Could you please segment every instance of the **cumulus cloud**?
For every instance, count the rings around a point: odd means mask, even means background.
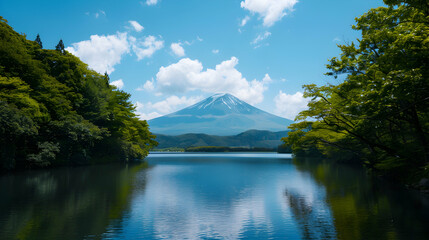
[[[163,48],[164,41],[163,40],[159,40],[154,36],[148,35],[150,36],[145,37],[144,40],[138,40],[134,37],[130,37],[130,41],[134,52],[137,56],[138,60],[145,58],[151,57],[155,52]]]
[[[112,85],[118,88],[119,90],[123,88],[124,84],[123,80],[121,79],[117,80],[109,83],[111,84],[109,85]]]
[[[158,0],[146,0],[146,4],[150,6],[152,5],[156,5],[158,2]]]
[[[203,66],[201,62],[187,58],[183,58],[178,62],[165,67],[161,67],[156,75],[157,85],[160,91],[170,93],[181,93],[189,91],[198,90],[211,93],[217,93],[221,92],[230,93],[243,100],[252,104],[260,103],[263,99],[263,93],[266,89],[265,82],[256,80],[248,81],[242,75],[235,67],[238,63],[237,57],[233,57],[229,60],[224,61],[214,67],[216,68],[203,70]]]
[[[161,116],[163,115],[156,112],[145,113],[137,112],[136,112],[137,116],[138,114],[139,119],[144,120],[148,120],[156,118]]]
[[[188,98],[185,96],[180,97],[173,95],[162,101],[157,102],[152,104],[150,102],[147,104],[149,109],[153,109],[163,114],[167,114],[180,109],[182,107],[186,107],[194,104],[203,99],[201,98],[203,97],[190,97]]]
[[[130,49],[129,43],[127,37],[127,33],[118,33],[117,34],[104,36],[94,35],[90,36],[90,40],[80,41],[82,42],[73,43],[71,47],[67,47],[66,50],[72,54],[78,57],[83,61],[89,65],[89,67],[98,72],[101,73],[107,72],[109,74],[115,70],[114,67],[115,65],[120,63],[122,55],[126,53],[129,53]]]
[[[271,32],[266,31],[265,33],[261,34],[258,35],[251,43],[252,45],[256,45],[260,43],[262,41],[268,38],[271,34]]]
[[[268,73],[266,73],[262,81],[265,83],[271,83],[272,81],[272,80]]]
[[[154,90],[154,85],[153,80],[149,81],[149,79],[143,86],[144,89],[148,91],[150,91]]]
[[[241,21],[240,26],[241,27],[245,26],[250,19],[250,17],[249,16],[245,16]]]
[[[276,22],[282,19],[289,12],[293,11],[293,7],[299,0],[246,0],[241,2],[241,7],[253,13],[257,13],[263,20],[263,25],[267,27],[272,26]]]
[[[219,52],[219,50],[217,49],[213,49],[212,52],[214,54],[218,54]]]
[[[135,105],[136,111],[142,110],[144,106],[144,104],[138,101],[133,105]]]
[[[183,47],[182,48],[181,43],[172,43],[170,47],[174,54],[179,57],[183,57],[185,55],[185,51]]]
[[[149,102],[145,104],[138,102],[136,104],[136,114],[139,114],[140,119],[147,120],[171,113],[181,109],[188,106],[192,105],[203,99],[203,96],[193,97],[189,97],[184,96],[180,97],[174,95],[169,97],[164,100],[153,103]]]
[[[297,115],[300,112],[306,109],[307,109],[307,105],[309,101],[310,100],[303,97],[303,93],[299,92],[297,92],[294,94],[288,94],[284,93],[280,90],[279,93],[274,99],[275,104],[276,108],[275,109],[275,113],[286,118],[290,119],[294,119]]]
[[[133,27],[135,31],[139,32],[143,30],[145,28],[136,21],[130,20],[129,22],[132,27]]]

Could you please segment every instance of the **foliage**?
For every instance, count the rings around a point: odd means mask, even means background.
[[[63,42],[61,38],[59,42],[56,46],[56,50],[62,52],[60,53],[64,53],[65,49],[64,43]]]
[[[340,77],[345,80],[337,85],[328,84],[324,86],[305,85],[305,97],[310,98],[309,109],[300,113],[297,118],[300,122],[291,126],[292,131],[284,141],[291,146],[296,153],[316,152],[344,159],[362,159],[364,164],[384,174],[399,178],[418,177],[429,173],[429,146],[428,142],[429,124],[429,19],[429,6],[426,1],[412,0],[405,1],[385,0],[387,7],[372,9],[357,19],[353,29],[361,31],[362,35],[357,44],[338,45],[342,52],[340,56],[332,58],[327,66],[330,71],[326,74],[336,78]]]
[[[40,36],[34,41],[27,40],[11,28],[4,19],[0,17],[0,164],[0,169],[10,170],[16,168],[39,167],[58,165],[85,164],[110,161],[127,161],[144,158],[152,147],[156,145],[155,136],[149,132],[147,123],[138,119],[134,112],[135,108],[129,100],[130,95],[109,85],[107,74],[101,75],[91,70],[76,57],[65,51],[62,39],[55,50],[46,50],[41,48]]]
[[[157,134],[157,140],[159,143],[158,148],[170,148],[172,147],[183,148],[201,146],[216,146],[239,147],[258,147],[274,149],[281,143],[281,138],[287,136],[288,131],[284,131],[274,132],[262,130],[248,130],[248,131],[232,136],[222,136],[202,134],[191,134],[193,133],[172,136]]]

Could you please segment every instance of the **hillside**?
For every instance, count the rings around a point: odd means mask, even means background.
[[[171,136],[158,134],[156,139],[159,144],[157,149],[178,147],[179,148],[183,148],[201,146],[214,146],[237,147],[250,147],[273,148],[277,148],[278,145],[282,144],[281,139],[282,137],[286,137],[288,135],[288,131],[273,132],[267,131],[254,130],[250,130],[236,135],[230,136],[221,136],[202,134],[186,134],[175,136]]]
[[[101,75],[90,69],[87,65],[65,50],[61,39],[54,50],[43,49],[39,35],[36,41],[27,40],[25,36],[17,33],[8,25],[6,20],[0,17],[0,170],[9,170],[17,168],[45,167],[51,165],[70,165],[117,161],[127,161],[144,158],[155,144],[154,137],[149,131],[147,123],[138,119],[134,112],[135,108],[129,100],[130,94],[118,90],[114,87],[109,85],[109,78],[107,74]]]

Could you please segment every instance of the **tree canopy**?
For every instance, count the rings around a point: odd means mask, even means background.
[[[429,65],[429,3],[424,0],[385,0],[386,7],[372,9],[356,19],[356,23],[352,28],[361,32],[362,36],[357,42],[338,46],[342,52],[340,56],[332,58],[327,66],[329,71],[327,75],[344,79],[339,85],[329,84],[323,86],[305,85],[305,97],[310,98],[309,108],[298,115],[299,122],[291,126],[292,131],[284,141],[292,146],[295,153],[319,152],[326,155],[344,160],[355,159],[383,174],[407,180],[418,177],[429,176]]]
[[[109,84],[108,76],[99,74],[91,69],[76,57],[64,50],[64,45],[61,39],[55,50],[41,49],[40,35],[35,41],[26,40],[24,36],[17,33],[8,25],[6,20],[0,17],[0,169],[10,170],[16,168],[40,167],[52,165],[67,165],[114,161],[127,161],[144,158],[150,149],[157,144],[154,140],[155,136],[149,131],[147,122],[139,120],[135,113],[135,106],[129,101],[130,95],[123,91],[118,90]]]

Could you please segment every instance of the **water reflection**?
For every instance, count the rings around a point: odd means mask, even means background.
[[[115,164],[97,166],[27,172],[22,172],[11,175],[1,176],[0,181],[0,188],[3,194],[0,200],[0,239],[69,239],[98,238],[115,219],[120,219],[129,209],[129,203],[134,181],[134,175],[147,165],[142,164],[136,165],[119,165]],[[140,188],[146,182],[140,181]]]
[[[291,159],[289,155],[261,154],[240,155],[236,154],[161,154],[149,156],[147,165],[126,166],[112,165],[30,172],[0,177],[0,187],[5,194],[0,199],[0,239],[220,239],[429,239],[429,229],[426,225],[429,218],[429,201],[417,194],[392,186],[368,176],[363,169],[306,159]]]
[[[196,156],[163,157],[149,158],[149,163],[153,166],[147,174],[148,183],[144,194],[134,199],[131,207],[132,211],[122,232],[113,232],[104,236],[111,238],[175,239],[278,239],[294,236],[299,234],[292,221],[285,219],[284,215],[289,214],[282,195],[283,183],[287,181],[287,172],[293,172],[294,167],[290,163],[280,159],[259,158],[248,161],[244,158],[227,158],[214,160],[217,156]],[[283,204],[283,208],[278,207]]]
[[[298,170],[304,173],[309,173],[309,176],[326,189],[326,200],[332,212],[334,222],[337,233],[338,239],[429,239],[429,230],[427,226],[429,217],[429,202],[427,196],[408,190],[396,185],[392,185],[387,182],[377,178],[369,176],[363,168],[344,165],[340,165],[318,159],[295,158],[294,163]],[[306,216],[306,211],[301,211],[299,206],[296,211]]]
[[[292,211],[294,217],[299,226],[302,231],[302,237],[305,239],[337,239],[336,234],[335,227],[333,223],[331,215],[329,210],[325,203],[320,200],[324,199],[317,199],[316,202],[310,202],[305,195],[301,195],[294,192],[290,192],[287,190],[285,190],[285,196],[288,203]]]

